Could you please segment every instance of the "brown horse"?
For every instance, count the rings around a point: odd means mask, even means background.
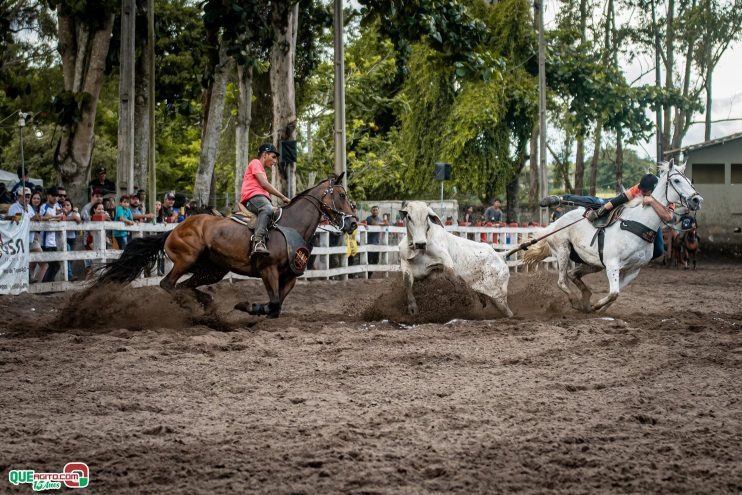
[[[95,285],[109,282],[130,283],[146,269],[151,269],[160,252],[164,251],[173,263],[173,268],[159,283],[167,292],[176,289],[191,289],[199,302],[206,308],[211,301],[209,295],[197,290],[199,286],[213,284],[219,281],[230,271],[239,274],[262,279],[269,296],[269,302],[265,304],[238,303],[235,308],[256,315],[265,315],[272,319],[278,317],[284,300],[295,284],[297,276],[291,268],[291,260],[283,235],[275,229],[270,229],[267,236],[270,255],[250,257],[252,230],[228,218],[209,215],[195,215],[188,218],[171,231],[159,235],[134,239],[127,245],[120,258],[104,266]],[[284,209],[276,225],[293,229],[309,245],[324,214],[328,217],[332,225],[347,233],[356,229],[358,220],[353,216],[352,205],[341,183],[342,174],[338,177],[333,176],[294,197]],[[177,285],[178,280],[188,272],[193,276]]]
[[[687,231],[682,235],[681,244],[682,259],[685,269],[689,269],[688,264],[689,260],[692,261],[692,267],[694,271],[696,268],[696,255],[699,249],[699,245],[695,223],[692,228]]]

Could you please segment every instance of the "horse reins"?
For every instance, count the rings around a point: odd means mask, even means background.
[[[346,218],[351,218],[354,216],[338,210],[335,204],[335,199],[331,196],[332,206],[326,204],[322,199],[329,194],[332,195],[334,191],[334,185],[330,185],[323,193],[320,199],[310,195],[303,195],[298,197],[317,202],[317,204],[311,201],[309,202],[318,209],[321,213],[329,218],[332,225],[342,230]],[[326,209],[337,217],[334,219],[324,211]]]

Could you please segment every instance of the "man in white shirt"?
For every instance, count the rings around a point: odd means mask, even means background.
[[[6,218],[9,220],[17,220],[19,223],[24,210],[29,217],[33,217],[35,213],[30,204],[31,194],[31,189],[24,187],[18,189],[17,201],[13,203],[10,207]],[[29,235],[29,243],[27,247],[30,249],[31,244],[33,241],[34,234],[30,232]]]
[[[59,221],[64,219],[64,214],[58,207],[58,193],[57,188],[53,186],[47,190],[47,202],[41,205],[39,211],[40,215],[44,221]],[[55,232],[44,232],[42,236],[42,250],[46,252],[58,250],[57,241]],[[48,269],[43,278],[43,282],[49,282],[53,281],[61,266],[61,262],[57,261],[50,261]]]

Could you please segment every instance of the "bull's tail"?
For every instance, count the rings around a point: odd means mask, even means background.
[[[123,284],[131,282],[135,279],[146,269],[151,269],[156,261],[159,254],[164,249],[164,245],[167,238],[172,231],[168,231],[160,235],[137,238],[128,243],[120,257],[117,259],[108,263],[99,269],[98,276],[94,286],[110,283],[121,283]]]
[[[522,260],[524,264],[530,265],[541,261],[550,255],[550,249],[546,239],[543,239],[526,250],[523,255]]]

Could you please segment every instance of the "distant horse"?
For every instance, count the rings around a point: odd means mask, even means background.
[[[539,233],[541,240],[525,252],[523,258],[526,263],[533,263],[543,259],[553,252],[557,262],[559,274],[558,287],[567,294],[572,305],[576,309],[587,312],[599,310],[607,307],[615,301],[620,291],[638,275],[640,269],[652,259],[654,235],[662,222],[653,207],[642,207],[641,198],[635,198],[619,213],[619,221],[604,228],[604,242],[594,242],[600,231],[591,224],[581,219],[585,212],[585,208],[578,208],[567,213]],[[660,165],[661,176],[651,196],[665,207],[671,203],[679,203],[694,211],[700,208],[703,200],[684,173],[685,166],[674,166],[672,162]],[[605,269],[609,284],[609,294],[601,299],[593,306],[590,301],[592,293],[582,280],[582,276]],[[579,288],[581,295],[574,295],[568,284],[567,279]],[[577,264],[570,270],[570,258]]]
[[[692,261],[692,267],[694,271],[696,268],[696,255],[699,250],[699,243],[697,235],[697,228],[694,223],[692,228],[681,234],[681,258],[685,270],[689,268],[688,264],[689,260]]]
[[[176,289],[190,289],[198,301],[205,306],[211,303],[209,295],[197,290],[199,286],[213,284],[219,281],[230,271],[242,275],[261,278],[268,293],[269,302],[265,304],[238,303],[234,308],[256,315],[265,315],[270,318],[278,318],[284,299],[296,284],[296,264],[303,270],[309,257],[309,250],[305,247],[290,253],[287,245],[290,237],[299,244],[309,245],[323,216],[327,216],[332,224],[345,233],[353,232],[357,226],[350,201],[341,183],[342,175],[327,179],[294,197],[284,208],[276,227],[268,230],[269,255],[251,257],[251,229],[236,222],[231,218],[200,214],[189,217],[171,231],[155,236],[136,238],[127,245],[120,258],[105,265],[99,274],[96,285],[109,282],[130,283],[146,269],[151,269],[160,252],[164,251],[173,263],[173,268],[160,282],[161,287],[170,292]],[[188,273],[193,276],[176,286],[179,279]]]

